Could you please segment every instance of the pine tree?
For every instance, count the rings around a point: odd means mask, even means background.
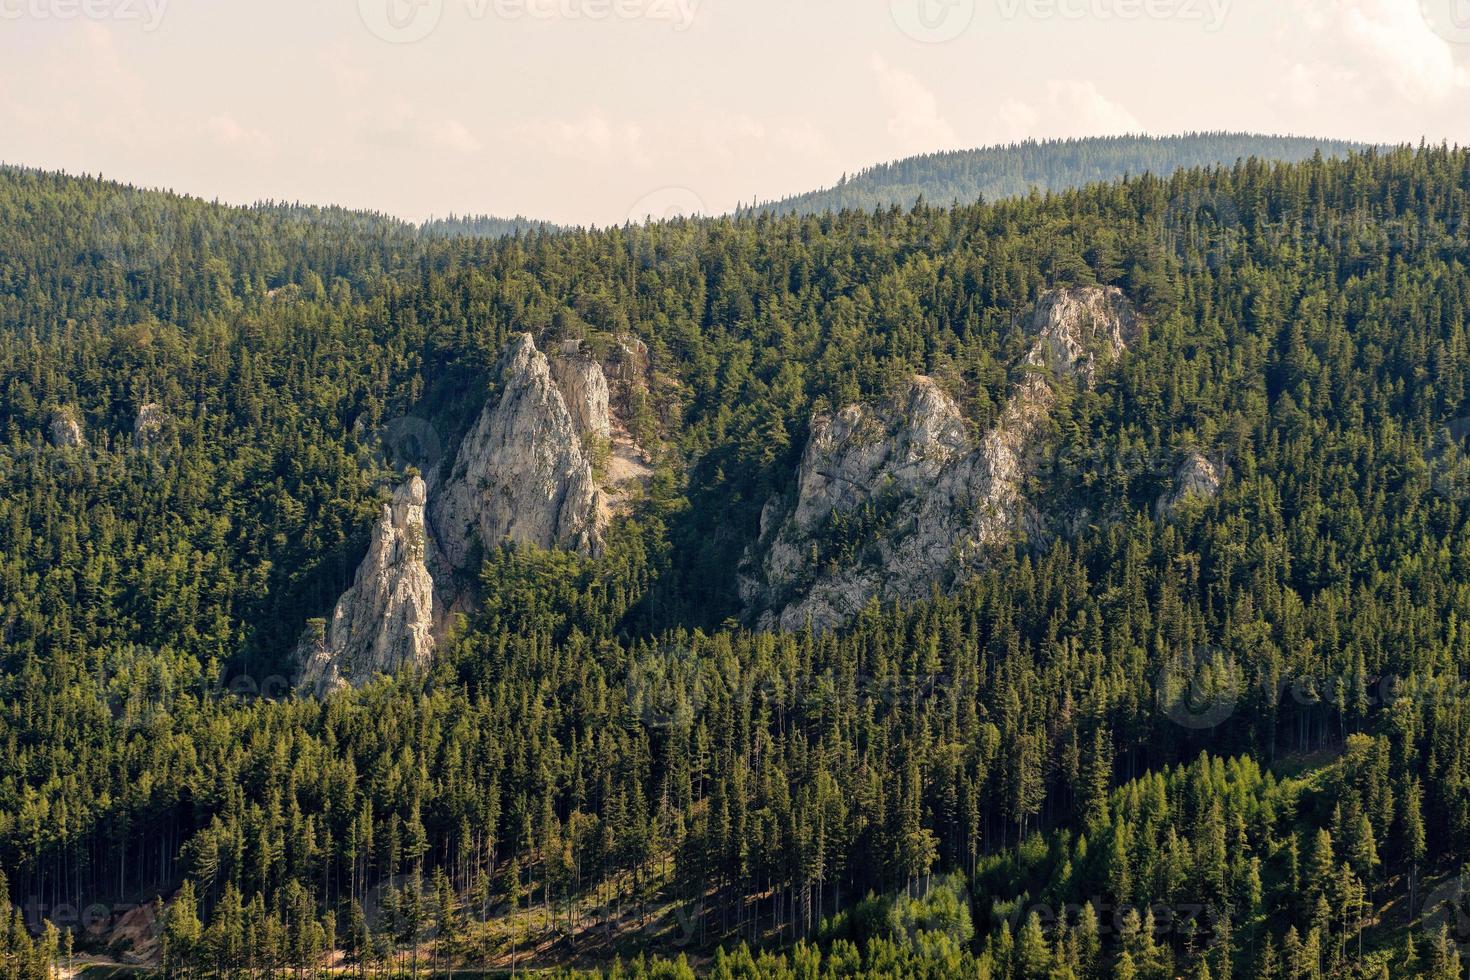
[[[1409,886],[1409,909],[1412,914],[1417,908],[1417,894],[1419,870],[1426,854],[1426,838],[1422,812],[1422,791],[1417,778],[1410,781],[1409,787],[1404,796],[1401,828],[1404,854],[1408,866]]]
[[[186,879],[171,903],[158,917],[163,923],[162,953],[164,973],[169,977],[188,977],[193,975],[203,929],[199,918],[193,883]]]

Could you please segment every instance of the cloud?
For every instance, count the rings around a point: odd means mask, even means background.
[[[936,95],[912,74],[890,65],[879,54],[874,54],[869,65],[877,77],[881,103],[888,116],[886,124],[888,133],[896,142],[895,149],[900,152],[929,152],[958,147],[956,132],[941,115]]]
[[[704,121],[700,130],[700,150],[720,159],[728,161],[748,160],[755,153],[773,153],[783,156],[821,156],[831,152],[831,144],[825,134],[808,124],[794,121],[763,123],[746,113],[712,113]],[[678,147],[671,147],[686,155],[696,151],[693,147]],[[670,141],[677,144],[679,140],[675,138]]]
[[[1440,102],[1470,86],[1470,74],[1456,64],[1452,46],[1429,25],[1417,0],[1294,0],[1286,12],[1289,19],[1281,33],[1283,42],[1299,51],[1310,51],[1313,56],[1296,60],[1289,68],[1286,95],[1296,106],[1308,107],[1315,105],[1321,92],[1328,91],[1351,98],[1367,99],[1386,90],[1390,95],[1412,102]]]
[[[1062,80],[1047,83],[1040,99],[1034,101],[1010,100],[1000,106],[996,113],[993,131],[987,134],[986,142],[1010,142],[1032,138],[1058,138],[1084,136],[1118,135],[1143,132],[1145,128],[1137,116],[1123,105],[1105,96],[1093,82]]]
[[[338,93],[348,95],[358,94],[369,85],[372,75],[358,63],[349,44],[339,39],[320,48],[317,52],[317,62],[323,67]]]
[[[1064,118],[1073,120],[1079,132],[1091,135],[1116,135],[1141,132],[1144,128],[1138,118],[1121,104],[1105,97],[1093,82],[1066,81],[1048,83],[1049,109]]]
[[[511,132],[512,138],[533,149],[591,163],[628,163],[639,168],[647,168],[651,163],[641,127],[631,122],[616,122],[595,112],[577,119],[535,121],[514,127]]]
[[[217,145],[227,148],[259,154],[267,153],[274,148],[274,141],[261,130],[244,126],[230,115],[214,115],[205,122],[205,130]]]
[[[39,98],[17,100],[16,105],[23,108],[21,122],[48,128],[60,123],[73,130],[81,130],[116,147],[134,148],[149,145],[154,138],[150,108],[157,104],[149,97],[142,79],[118,45],[113,29],[96,22],[81,22],[74,31],[63,32],[46,55],[40,77],[33,78],[32,92],[46,93],[46,103]]]
[[[751,144],[764,143],[768,137],[766,127],[746,113],[715,115],[705,120],[702,126],[702,137],[706,149],[715,155],[724,158],[734,157]]]
[[[460,152],[469,153],[477,151],[481,145],[479,141],[465,125],[455,118],[425,125],[425,134],[433,145]]]
[[[483,146],[468,125],[453,117],[425,117],[418,105],[402,97],[394,97],[375,107],[372,112],[360,114],[357,121],[358,138],[374,146],[420,152],[426,147],[464,154],[474,153]]]

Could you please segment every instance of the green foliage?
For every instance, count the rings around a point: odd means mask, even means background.
[[[182,971],[313,969],[336,944],[358,963],[525,955],[532,929],[643,949],[728,946],[715,975],[1252,975],[1269,949],[1279,975],[1367,972],[1398,954],[1424,912],[1423,882],[1470,859],[1470,717],[1458,680],[1470,659],[1470,516],[1457,488],[1457,419],[1470,401],[1469,156],[1441,147],[1272,166],[1259,161],[985,205],[780,218],[768,215],[488,240],[427,234],[372,216],[271,206],[244,210],[28,171],[0,171],[0,858],[13,898],[52,909],[193,893],[198,929],[176,900],[165,916]],[[1093,390],[1059,396],[1034,498],[1075,533],[998,555],[984,573],[912,607],[872,607],[837,633],[759,634],[740,628],[737,572],[770,497],[788,492],[812,412],[884,394],[919,370],[941,378],[982,427],[1003,401],[1028,343],[1019,325],[1043,288],[1088,279],[1119,284],[1145,309],[1146,333]],[[428,678],[395,678],[320,703],[288,694],[291,650],[351,579],[382,493],[407,461],[433,473],[486,400],[488,367],[512,330],[578,336],[595,349],[628,332],[649,345],[652,381],[631,411],[658,464],[648,492],[596,560],[515,548],[485,554],[480,605],[451,631]],[[1189,449],[1222,462],[1222,493],[1159,520],[1154,503]],[[442,444],[439,458],[402,460],[375,435],[405,416],[423,420]],[[819,547],[845,561],[886,518],[881,508],[836,519]],[[48,424],[62,407],[76,413],[86,445],[52,444]],[[1156,903],[1202,908],[1196,927],[1148,921]],[[1425,941],[1413,969],[1448,971],[1450,952]],[[156,438],[132,438],[143,404],[164,410]],[[973,885],[976,936],[969,937],[956,873]],[[676,975],[687,967],[648,959],[630,975]],[[16,963],[46,959],[15,926]],[[1392,901],[1415,909],[1391,922],[1374,916]],[[866,893],[903,898],[854,911]]]
[[[920,200],[942,205],[1057,191],[1148,173],[1165,178],[1180,169],[1228,166],[1245,157],[1300,163],[1320,152],[1327,156],[1342,156],[1367,146],[1342,141],[1227,133],[1207,133],[1168,137],[1127,136],[1021,142],[1005,146],[922,155],[872,167],[852,176],[845,176],[837,186],[754,206],[752,212],[785,215],[914,206]],[[1058,281],[1070,281],[1078,273],[1089,277],[1081,251],[1064,255],[1050,270]],[[1112,281],[1116,260],[1103,244],[1088,252],[1103,281]]]

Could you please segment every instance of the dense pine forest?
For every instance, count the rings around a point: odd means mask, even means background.
[[[844,177],[834,186],[752,206],[751,211],[778,214],[814,214],[845,209],[868,210],[896,205],[909,209],[921,199],[937,206],[1027,195],[1032,192],[1062,191],[1146,173],[1167,177],[1176,170],[1230,165],[1244,158],[1289,162],[1308,161],[1318,152],[1333,158],[1369,147],[1346,141],[1221,132],[1160,137],[1122,136],[1051,140],[1029,140],[1014,144],[928,154],[877,165]]]
[[[691,220],[591,231],[523,227],[505,238],[433,234],[375,216],[293,207],[233,208],[82,178],[0,169],[0,912],[0,976],[22,980],[104,956],[185,977],[545,968],[567,977],[1462,977],[1470,924],[1470,473],[1462,440],[1470,431],[1470,151],[1425,147],[1175,172],[990,203]],[[1117,285],[1140,310],[1143,336],[1091,389],[1065,388],[1051,411],[1049,452],[1030,489],[1039,506],[1080,516],[1054,541],[1003,548],[980,575],[913,605],[872,605],[841,630],[760,633],[743,614],[735,573],[772,496],[787,493],[814,413],[888,393],[917,371],[937,379],[982,427],[1026,368],[1021,318],[1044,290],[1071,284]],[[456,622],[426,673],[407,673],[320,700],[293,691],[295,641],[352,580],[378,506],[409,466],[426,469],[458,442],[488,396],[485,377],[512,333],[600,346],[629,333],[647,344],[654,380],[630,415],[654,474],[597,557],[510,547],[484,555],[481,603]],[[1183,452],[1215,460],[1221,492],[1162,515],[1156,504]]]

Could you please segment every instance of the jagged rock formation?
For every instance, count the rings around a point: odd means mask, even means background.
[[[527,333],[512,341],[496,368],[498,390],[462,442],[448,477],[434,491],[429,521],[439,554],[454,571],[467,572],[478,543],[489,549],[507,541],[594,554],[601,550],[607,519],[606,500],[593,478],[593,465],[563,391],[553,377],[551,365]],[[597,390],[601,370],[589,361],[590,369],[568,368],[566,373],[580,386],[573,391],[577,409],[589,431],[608,431],[606,385],[602,379],[599,399]]]
[[[1136,335],[1138,328],[1137,316],[1129,302],[1118,288],[1087,287],[1053,290],[1043,295],[1038,301],[1031,328],[1037,338],[1027,356],[1028,363],[1046,367],[1057,377],[1075,376],[1086,387],[1094,382],[1098,369],[1126,348]]]
[[[1205,456],[1193,450],[1183,458],[1175,470],[1170,488],[1156,500],[1155,510],[1159,516],[1165,518],[1173,516],[1181,504],[1190,499],[1212,499],[1218,494],[1221,486],[1221,478],[1215,466]]]
[[[551,359],[541,353],[528,333],[510,342],[494,371],[495,392],[459,446],[453,461],[435,469],[427,483],[416,476],[400,489],[375,526],[373,543],[352,587],[339,601],[330,622],[308,633],[299,650],[303,689],[324,693],[398,670],[405,664],[427,664],[437,636],[454,613],[471,606],[479,554],[508,541],[593,555],[600,553],[610,516],[629,490],[628,481],[646,477],[647,467],[624,460],[632,441],[610,406],[609,386],[602,366],[571,340]],[[599,455],[607,458],[607,473],[599,481],[594,467]]]
[[[133,441],[138,448],[145,448],[154,444],[161,438],[167,415],[160,404],[149,402],[140,407],[133,424]]]
[[[1058,381],[1069,377],[1090,386],[1098,370],[1125,350],[1138,331],[1137,317],[1119,290],[1094,287],[1053,291],[1042,297],[1028,329],[1035,339],[1025,362],[1039,369],[1017,385],[995,425],[976,440],[956,403],[929,377],[915,377],[899,398],[884,406],[853,405],[814,419],[797,475],[795,501],[771,500],[762,514],[759,542],[743,563],[739,587],[747,609],[759,628],[829,628],[847,620],[873,598],[913,600],[979,566],[990,548],[1018,535],[1033,539],[1042,532],[1042,521],[1023,494],[1023,485],[1041,448]]]
[[[74,410],[69,406],[63,406],[53,412],[48,421],[48,433],[51,444],[58,448],[77,448],[86,445],[86,440],[79,421]]]
[[[425,562],[426,534],[425,516],[426,488],[423,480],[414,475],[394,493],[391,503],[385,503],[373,531],[369,551],[359,566],[353,586],[340,598],[329,621],[316,629],[309,629],[300,652],[302,667],[301,688],[323,695],[339,688],[363,684],[378,674],[393,674],[407,666],[426,667],[432,654],[433,583]]]
[[[609,387],[602,367],[595,361],[581,353],[580,349],[569,351],[564,349],[563,353],[550,361],[553,376],[585,449],[591,455],[610,444],[612,428]]]

